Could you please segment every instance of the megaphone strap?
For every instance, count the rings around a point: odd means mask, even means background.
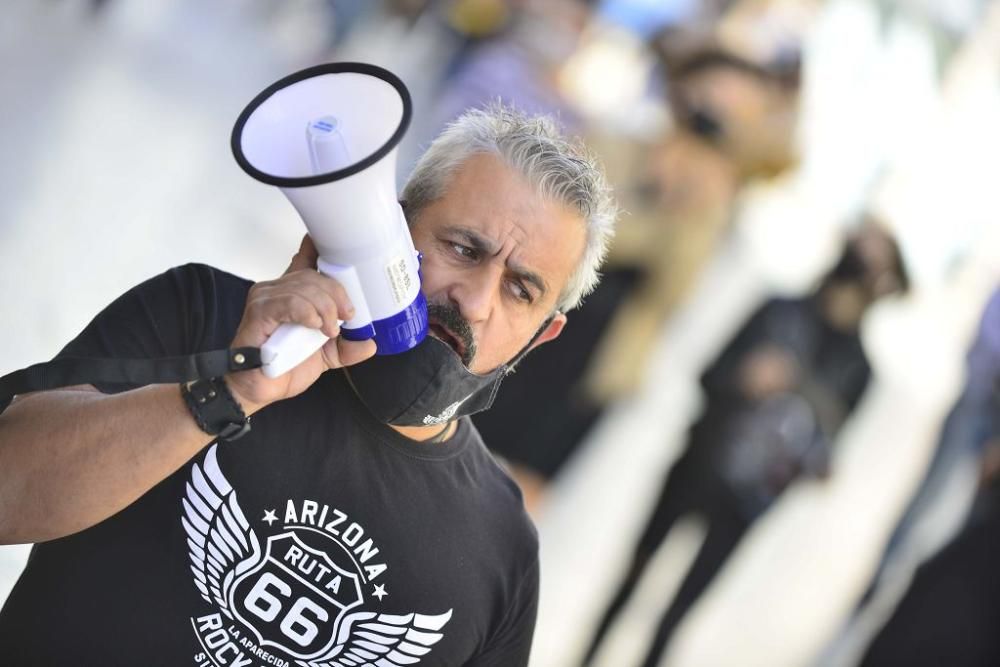
[[[83,384],[114,383],[138,385],[188,382],[222,376],[226,373],[257,368],[262,365],[259,348],[242,347],[204,352],[190,355],[155,359],[132,359],[67,357],[33,365],[0,378],[0,413],[8,406],[15,395]]]

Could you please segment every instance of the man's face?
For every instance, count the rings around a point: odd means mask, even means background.
[[[493,155],[475,155],[466,160],[453,175],[443,196],[423,209],[410,225],[415,246],[422,254],[423,290],[429,302],[430,333],[452,345],[472,372],[486,373],[511,360],[529,341],[555,309],[557,300],[582,256],[585,240],[585,227],[580,215],[567,206],[539,196],[525,179]],[[566,320],[560,312],[546,327],[535,344],[556,338]]]

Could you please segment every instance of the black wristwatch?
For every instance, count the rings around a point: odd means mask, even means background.
[[[238,439],[250,431],[250,421],[237,401],[231,393],[222,377],[180,384],[181,393],[195,421],[201,430],[221,440],[230,441]]]

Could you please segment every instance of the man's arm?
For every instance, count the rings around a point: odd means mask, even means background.
[[[89,386],[35,393],[19,397],[0,417],[0,544],[44,541],[71,534],[94,525],[123,509],[184,464],[213,439],[198,428],[182,399],[178,385],[152,385],[106,396]],[[356,343],[338,339],[338,312],[349,318],[352,308],[341,285],[315,271],[315,249],[307,237],[285,275],[274,281],[258,283],[252,287],[232,347],[261,346],[281,323],[292,322],[321,329],[333,339],[302,364],[279,378],[268,379],[259,369],[230,374],[225,380],[248,416],[271,403],[299,394],[311,385],[326,370],[356,363],[370,357],[376,348],[371,340]]]
[[[213,438],[196,427],[176,385],[154,385],[107,396],[88,386],[30,394],[16,400],[0,418],[0,543],[37,542],[64,536],[89,527],[125,508],[159,481],[173,473]]]

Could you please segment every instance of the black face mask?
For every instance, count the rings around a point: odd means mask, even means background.
[[[445,423],[456,417],[473,414],[489,408],[509,367],[505,364],[485,375],[474,374],[465,367],[457,353],[441,340],[428,336],[423,342],[408,352],[393,355],[375,356],[361,363],[345,368],[350,383],[361,400],[379,422],[396,426],[425,426]]]
[[[457,353],[446,343],[429,335],[415,348],[405,353],[373,357],[363,362],[344,369],[355,392],[375,418],[383,423],[395,426],[424,426],[442,424],[459,417],[475,414],[491,407],[503,379],[523,357],[552,320],[550,316],[532,338],[512,360],[483,375],[471,372]]]

